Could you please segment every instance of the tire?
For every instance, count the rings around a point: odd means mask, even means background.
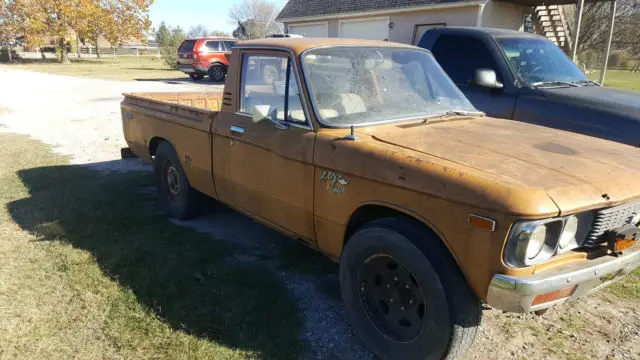
[[[343,301],[357,333],[368,348],[381,359],[426,360],[446,359],[453,360],[464,354],[473,343],[481,320],[481,303],[469,287],[462,273],[448,251],[434,233],[415,221],[399,217],[376,220],[364,226],[349,239],[342,254],[340,266],[340,284]],[[381,268],[382,275],[375,273],[373,282],[368,280],[366,269],[381,261],[386,265]],[[393,314],[406,314],[408,321],[401,315],[399,322],[389,320]],[[401,282],[406,278],[400,270],[405,267],[409,275],[405,285]],[[385,276],[385,266],[391,274],[398,272],[398,276]],[[401,296],[405,292],[413,295]],[[399,332],[392,332],[399,327]],[[393,305],[393,298],[397,299]]]
[[[208,72],[209,78],[211,81],[218,82],[224,81],[226,74],[225,68],[221,65],[217,64],[213,64],[209,69]]]
[[[170,217],[181,220],[186,220],[195,216],[198,213],[201,196],[196,190],[191,187],[181,165],[175,150],[171,144],[167,142],[161,142],[157,149],[154,161],[154,169],[160,204],[163,209]],[[177,188],[175,182],[171,180],[177,181]]]
[[[189,76],[191,80],[196,81],[202,80],[204,77],[204,75],[200,74],[190,73]]]
[[[263,78],[263,80],[266,85],[270,85],[279,80],[279,73],[276,67],[272,65],[265,65],[262,72]]]

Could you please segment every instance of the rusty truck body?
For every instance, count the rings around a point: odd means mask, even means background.
[[[170,216],[183,219],[197,214],[197,198],[210,196],[315,249],[340,263],[341,290],[347,312],[364,343],[382,359],[454,359],[471,345],[481,318],[481,302],[511,312],[532,312],[575,299],[640,266],[640,246],[637,242],[640,223],[640,149],[586,136],[519,122],[490,118],[475,110],[425,49],[384,42],[310,38],[304,39],[273,39],[239,42],[234,49],[224,92],[125,94],[122,109],[124,135],[135,155],[154,163],[161,204]],[[266,61],[279,71],[266,81],[259,64]]]

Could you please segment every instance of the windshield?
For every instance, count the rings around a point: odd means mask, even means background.
[[[499,38],[497,40],[509,61],[514,68],[520,80],[530,86],[540,85],[546,83],[562,82],[565,83],[576,83],[588,81],[588,79],[573,63],[558,46],[547,40],[541,39],[513,38]]]
[[[477,111],[447,76],[430,53],[418,49],[383,47],[333,47],[317,49],[306,52],[302,60],[307,83],[317,116],[324,125],[335,127],[342,127],[413,118],[424,118],[453,111],[477,112]]]

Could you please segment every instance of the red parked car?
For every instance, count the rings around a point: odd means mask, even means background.
[[[192,80],[202,80],[207,74],[212,81],[223,81],[226,75],[231,54],[231,49],[238,40],[233,38],[226,38],[213,37],[209,38],[188,39],[184,41],[178,49],[177,66],[179,70],[189,75]]]

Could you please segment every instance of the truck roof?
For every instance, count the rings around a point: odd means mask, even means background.
[[[236,47],[250,46],[253,47],[272,47],[283,48],[290,50],[296,54],[299,54],[309,49],[328,46],[367,46],[378,47],[382,46],[387,47],[412,47],[409,45],[384,41],[377,41],[356,39],[334,38],[268,38],[265,39],[241,41],[236,44]]]
[[[428,31],[446,33],[454,34],[453,33],[462,35],[467,34],[481,34],[486,36],[495,37],[524,38],[547,39],[544,37],[536,34],[520,31],[511,30],[495,28],[481,27],[445,27],[441,28],[435,28]]]

